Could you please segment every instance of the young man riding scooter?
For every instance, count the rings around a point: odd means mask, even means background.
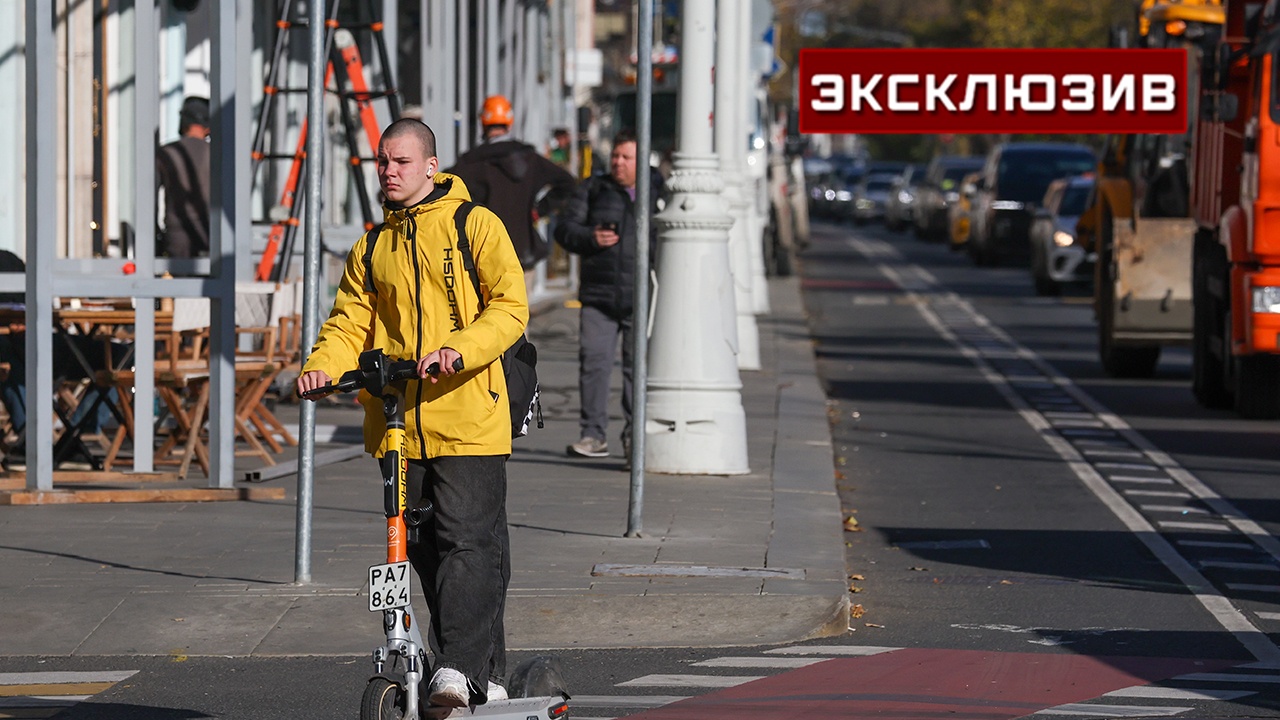
[[[381,347],[390,358],[418,360],[418,380],[407,381],[404,391],[408,508],[428,499],[436,508],[417,545],[409,546],[408,556],[423,585],[430,614],[429,642],[435,667],[427,691],[430,705],[457,708],[505,699],[505,644],[503,618],[510,559],[506,512],[506,461],[511,451],[511,425],[501,355],[523,332],[529,317],[523,270],[503,223],[488,209],[475,205],[465,217],[465,231],[485,298],[477,298],[458,248],[455,211],[471,198],[460,178],[439,172],[433,131],[415,118],[393,122],[383,133],[377,153],[378,178],[385,197],[385,222],[358,240],[349,255],[331,315],[324,324],[296,385],[300,393],[321,388],[355,365],[362,350]],[[382,446],[385,423],[381,400],[363,392],[365,449],[379,459],[390,449]]]

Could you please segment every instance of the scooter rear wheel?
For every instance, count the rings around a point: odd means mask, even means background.
[[[381,677],[374,677],[368,683],[361,701],[360,720],[404,720],[404,708],[405,698],[403,688],[398,684]]]

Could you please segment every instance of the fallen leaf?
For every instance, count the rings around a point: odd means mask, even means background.
[[[851,609],[850,613],[852,618],[860,618],[865,614],[865,610],[861,604],[855,604]]]
[[[865,577],[861,574],[853,574],[848,577],[852,580],[865,580]]]
[[[863,590],[861,588],[855,585],[850,585],[849,589],[851,593],[859,593]]]
[[[848,478],[843,471],[836,470],[835,473],[835,480],[844,480]]]
[[[927,568],[916,566],[912,566],[914,567],[907,568],[911,571],[921,571],[919,572],[927,571]]]
[[[1008,580],[1002,580],[1001,579],[1000,584],[1005,585],[1013,585],[1014,583]]]
[[[944,582],[939,578],[935,577],[934,579],[933,577],[933,583],[936,584],[941,584]]]
[[[862,531],[856,518],[850,515],[843,523],[843,529],[847,532],[858,532]]]
[[[884,628],[884,626],[883,625],[867,622],[868,623],[864,623],[865,627],[872,628]]]

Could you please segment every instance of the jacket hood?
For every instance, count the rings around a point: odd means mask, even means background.
[[[494,163],[512,182],[520,183],[530,170],[530,164],[527,158],[528,152],[536,152],[532,146],[515,140],[504,140],[496,142],[482,144],[469,151],[466,155],[466,160],[471,161]]]

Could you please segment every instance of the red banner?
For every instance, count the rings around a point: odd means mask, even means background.
[[[807,49],[799,51],[799,130],[804,133],[1178,133],[1187,130],[1187,57],[1182,49]]]

